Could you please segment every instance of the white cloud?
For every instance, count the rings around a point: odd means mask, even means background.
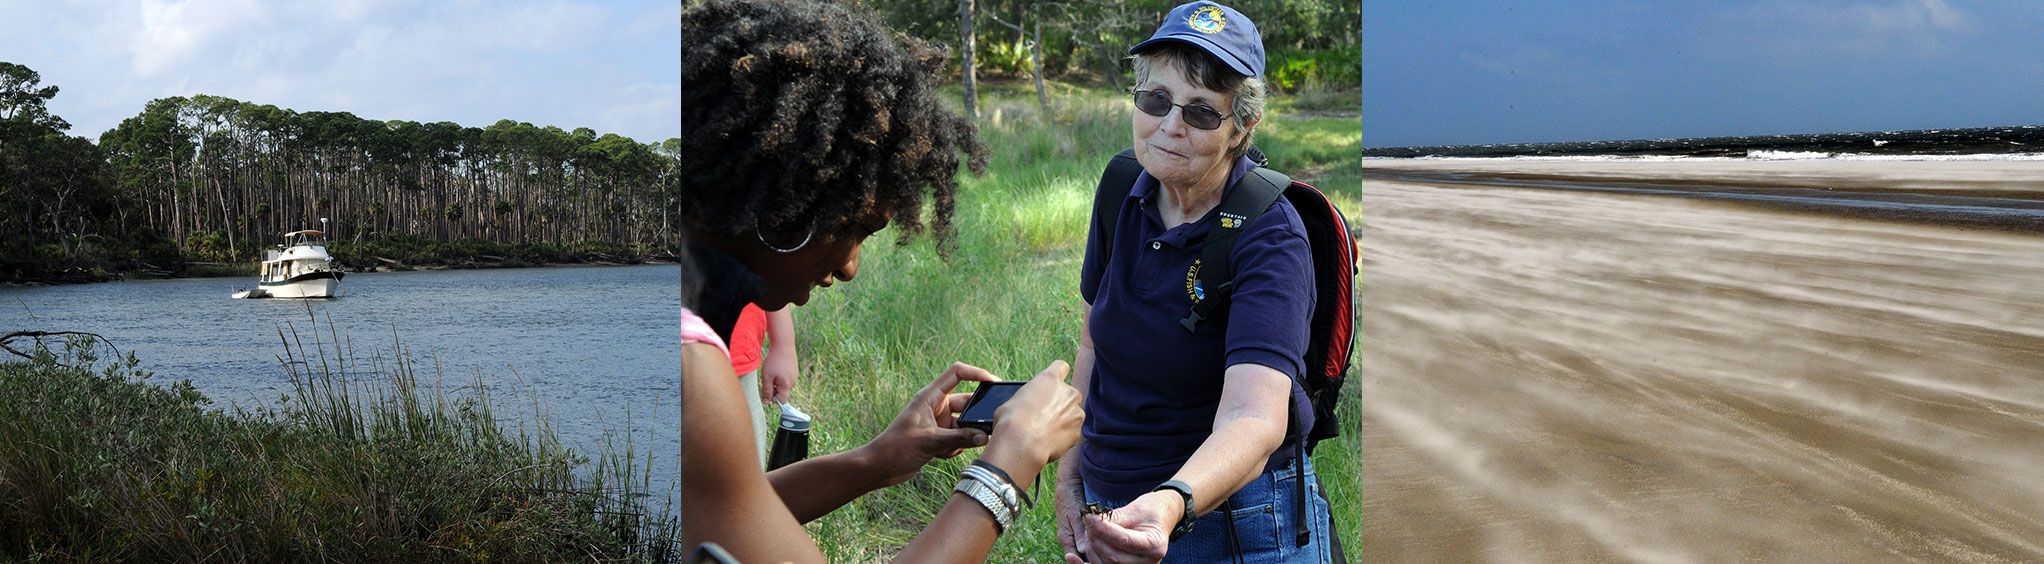
[[[458,26],[476,35],[470,40],[482,43],[494,40],[498,45],[544,51],[557,51],[585,46],[600,38],[606,31],[605,24],[614,22],[620,25],[629,25],[629,21],[617,21],[609,10],[594,6],[557,2],[552,2],[541,5],[525,5],[512,10],[494,11],[486,10],[480,26]]]
[[[1967,26],[1967,18],[1957,10],[1942,0],[1921,0],[1917,2],[1888,5],[1872,4],[1857,6],[1856,12],[1864,19],[1864,30],[1870,33],[1932,33],[1949,30],[1964,30]]]
[[[0,59],[26,64],[63,89],[51,109],[75,124],[72,133],[92,137],[137,113],[150,99],[204,93],[306,111],[349,111],[366,118],[450,121],[479,127],[504,118],[566,128],[590,127],[651,142],[678,135],[678,4],[670,0],[641,0],[602,4],[556,0],[411,2],[400,0],[349,0],[281,3],[256,0],[107,0],[94,3],[38,3],[8,10],[10,22],[0,23]]]
[[[676,120],[680,114],[680,90],[675,83],[662,84],[648,83],[629,86],[622,90],[611,92],[600,105],[603,109],[596,125],[607,131],[619,131],[650,119],[659,119],[663,116],[675,116]],[[638,138],[642,142],[661,141],[674,135],[658,139]]]
[[[1973,30],[1969,16],[1943,0],[1885,0],[1868,2],[1784,2],[1731,10],[1719,21],[1724,28],[1722,49],[1739,54],[1757,54],[1778,62],[1813,62],[1834,60],[1841,54],[1870,60],[1882,57],[1930,58],[1948,54],[1948,38]]]

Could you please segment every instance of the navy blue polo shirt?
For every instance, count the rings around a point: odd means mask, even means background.
[[[1140,174],[1119,214],[1113,242],[1091,227],[1082,272],[1081,295],[1092,304],[1090,322],[1095,359],[1085,402],[1081,475],[1088,489],[1106,498],[1125,502],[1146,493],[1175,473],[1211,434],[1227,366],[1241,364],[1264,365],[1293,378],[1292,399],[1307,425],[1289,427],[1286,440],[1267,460],[1265,471],[1289,461],[1300,429],[1310,428],[1312,409],[1298,383],[1315,299],[1310,247],[1299,213],[1283,198],[1242,230],[1231,256],[1236,287],[1231,302],[1190,333],[1178,322],[1189,314],[1195,290],[1189,287],[1189,272],[1219,222],[1216,209],[1196,221],[1167,230],[1158,211],[1158,182],[1146,172]],[[1234,165],[1223,193],[1232,192],[1254,164],[1242,157]],[[1103,249],[1112,244],[1111,259],[1102,264]]]

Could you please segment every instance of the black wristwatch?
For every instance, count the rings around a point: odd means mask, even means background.
[[[1196,520],[1193,497],[1191,487],[1182,481],[1170,480],[1153,489],[1152,492],[1168,489],[1176,491],[1183,499],[1183,513],[1180,520],[1170,533],[1168,540],[1174,541],[1191,531]]]

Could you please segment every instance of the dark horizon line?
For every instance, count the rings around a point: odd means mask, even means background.
[[[1367,154],[1372,151],[1415,151],[1425,149],[1466,149],[1487,147],[1560,145],[1567,144],[1629,144],[1659,142],[1725,140],[1776,137],[1796,137],[1825,135],[1918,134],[1934,132],[1976,130],[2004,128],[2044,128],[2044,123],[2031,124],[1975,126],[1895,130],[1874,130],[1731,135],[1613,139],[1567,140],[1458,144],[1446,145],[1365,146],[1361,149]]]

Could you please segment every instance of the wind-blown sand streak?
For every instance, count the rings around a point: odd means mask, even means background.
[[[1625,194],[1687,197],[1804,213],[1822,213],[1867,219],[1973,227],[2044,235],[2044,161],[2001,162],[1888,161],[1878,162],[1709,160],[1645,161],[1520,161],[1505,159],[1428,159],[1370,161],[1363,176],[1374,180],[1449,185],[1540,188]]]
[[[2015,561],[2044,559],[2044,237],[1774,211],[1689,199],[1554,190],[1433,185],[1366,180],[1360,223],[1364,486],[1363,561],[1582,561],[1708,562],[1758,558],[1795,561],[1938,560]],[[1765,172],[1745,172],[1744,185],[1766,185]],[[1834,174],[1863,176],[1857,162]]]

